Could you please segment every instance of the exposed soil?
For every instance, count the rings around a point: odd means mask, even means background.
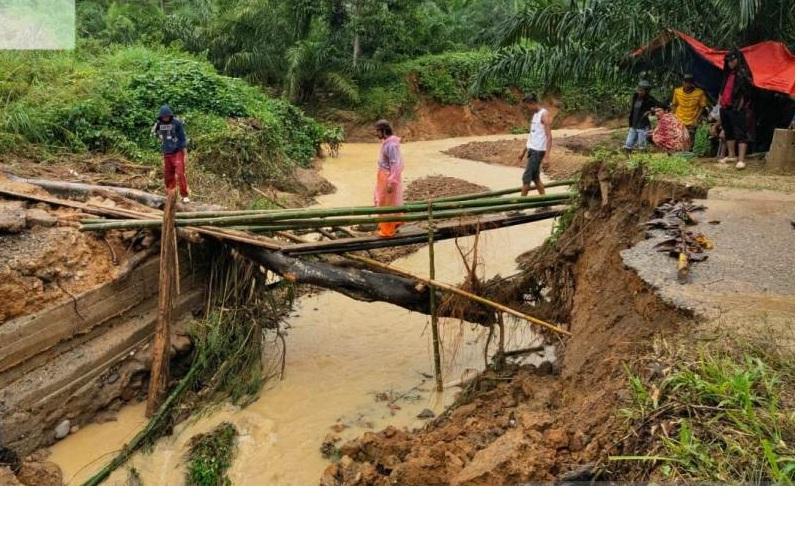
[[[451,196],[483,192],[489,190],[487,187],[481,186],[462,179],[452,177],[437,175],[413,180],[406,188],[404,192],[404,199],[406,202],[427,200]]]
[[[556,179],[563,179],[574,176],[588,160],[588,156],[592,149],[613,143],[610,132],[593,135],[578,135],[561,139],[554,139],[550,170],[545,172],[548,177]],[[524,168],[527,160],[520,162],[518,158],[526,143],[526,139],[515,139],[511,140],[487,141],[477,141],[464,144],[451,149],[444,153],[461,158],[494,164]]]
[[[47,450],[39,450],[21,460],[13,451],[5,448],[0,448],[0,486],[56,486],[63,485],[63,478],[60,466],[50,461],[46,460],[49,454]]]
[[[406,141],[414,141],[466,136],[471,136],[510,133],[516,128],[526,129],[531,115],[522,105],[510,103],[500,98],[490,100],[475,100],[467,105],[444,105],[428,101],[419,104],[409,118],[398,118],[394,124],[396,133]],[[545,102],[553,114],[555,127],[589,128],[607,124],[615,124],[619,121],[602,121],[590,116],[560,114],[557,101]],[[347,142],[374,141],[375,137],[372,123],[344,120]]]
[[[521,258],[523,274],[507,284],[493,296],[521,307],[525,298],[534,304],[527,309],[533,315],[567,324],[572,335],[561,350],[552,374],[547,374],[548,366],[515,368],[503,373],[488,372],[478,378],[454,407],[420,431],[408,432],[390,428],[344,444],[340,450],[342,459],[325,470],[322,484],[538,484],[586,481],[603,475],[593,468],[610,454],[622,453],[624,427],[616,413],[628,395],[625,365],[636,359],[638,350],[656,333],[676,331],[687,318],[661,301],[622,261],[619,253],[643,236],[638,224],[649,217],[653,205],[669,197],[689,195],[684,187],[645,182],[640,174],[623,173],[611,176],[613,211],[600,208],[597,178],[602,168],[591,164],[584,172],[581,187],[583,197],[572,223],[553,246],[545,246]],[[547,286],[559,289],[544,298]]]
[[[57,208],[41,203],[11,201],[0,198],[0,209],[8,213],[18,213],[26,222],[19,232],[11,232],[0,228],[0,324],[20,315],[33,313],[51,304],[63,301],[112,279],[118,268],[128,255],[128,246],[119,232],[111,232],[107,235],[101,236],[78,230],[78,220],[82,215],[76,210],[65,208]],[[38,194],[47,195],[37,188],[33,188]],[[4,186],[11,186],[10,182],[4,182]]]

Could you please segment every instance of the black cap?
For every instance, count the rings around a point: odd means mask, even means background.
[[[694,77],[692,73],[685,73],[683,76],[683,80],[686,81],[693,81],[694,79]]]
[[[523,102],[528,103],[536,103],[539,101],[537,95],[533,93],[527,93],[523,98]]]

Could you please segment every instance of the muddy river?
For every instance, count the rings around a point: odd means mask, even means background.
[[[337,424],[343,441],[389,425],[413,428],[426,423],[416,417],[425,408],[439,414],[459,391],[457,381],[483,368],[486,329],[449,319],[441,320],[445,382],[450,384],[443,393],[437,393],[431,376],[433,369],[429,317],[386,304],[357,302],[332,291],[301,297],[289,321],[286,375],[284,381],[268,384],[257,401],[242,409],[227,404],[178,424],[173,434],[160,440],[151,453],[137,453],[105,483],[126,484],[130,466],[136,469],[145,485],[183,484],[186,445],[195,434],[209,431],[225,420],[236,425],[241,435],[237,454],[228,476],[235,485],[316,485],[328,461],[318,451],[323,440]],[[65,481],[78,485],[106,463],[145,423],[143,403],[122,408],[116,421],[86,426],[52,447],[51,459],[62,467]],[[509,135],[413,142],[403,145],[406,184],[420,177],[438,174],[460,178],[496,189],[518,184],[521,170],[451,157],[441,151],[470,141],[515,138]],[[318,199],[323,206],[363,205],[371,200],[378,144],[344,144],[337,159],[327,158],[321,173],[337,187],[336,193]],[[514,274],[516,256],[541,244],[550,232],[552,223],[548,220],[484,233],[480,236],[481,273],[487,277]],[[464,269],[452,240],[435,244],[437,278],[455,283],[463,279]],[[424,248],[393,263],[423,275],[428,273],[428,251]],[[511,325],[507,349],[529,346],[534,340],[529,326]],[[385,397],[395,397],[399,409],[391,409]],[[566,136],[577,132],[559,129],[553,135]]]

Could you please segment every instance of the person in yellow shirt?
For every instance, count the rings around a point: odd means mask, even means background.
[[[685,74],[683,80],[683,84],[674,90],[671,105],[672,111],[678,119],[689,131],[691,139],[691,144],[693,145],[695,132],[700,118],[704,110],[709,106],[709,102],[705,92],[701,89],[695,86],[692,74]]]

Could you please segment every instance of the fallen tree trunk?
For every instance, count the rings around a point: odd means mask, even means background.
[[[336,291],[356,300],[368,302],[382,301],[424,314],[430,314],[430,298],[428,286],[406,277],[347,266],[336,265],[316,260],[302,260],[257,247],[237,244],[236,248],[245,256],[290,281],[298,283],[305,283]],[[470,306],[464,315],[453,317],[485,325],[491,323],[493,312],[481,306]]]
[[[60,196],[84,198],[93,194],[113,199],[120,196],[135,201],[152,208],[162,209],[166,198],[158,194],[149,193],[136,189],[124,187],[87,184],[74,182],[21,177],[11,173],[2,172],[11,181],[37,186],[52,194]],[[220,206],[207,204],[190,204],[190,206],[180,205],[179,209],[194,211],[215,211],[224,209]]]
[[[164,197],[135,189],[124,187],[93,185],[76,182],[61,181],[22,177],[9,173],[5,173],[10,180],[40,187],[53,194],[64,196],[84,198],[93,194],[104,196],[117,195],[133,200],[153,208],[162,209],[164,202]]]

